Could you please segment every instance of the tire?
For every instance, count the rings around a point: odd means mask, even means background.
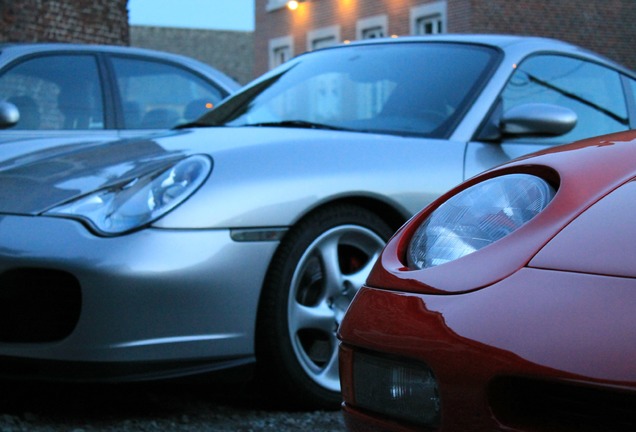
[[[350,205],[339,205],[321,209],[309,215],[290,230],[279,247],[270,267],[261,298],[257,328],[256,348],[259,376],[266,386],[268,393],[277,395],[280,400],[302,408],[321,409],[337,409],[341,401],[338,368],[338,352],[337,329],[351,300],[364,282],[383,247],[394,230],[377,215],[361,207]]]

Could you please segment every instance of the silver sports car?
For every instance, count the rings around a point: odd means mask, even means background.
[[[531,151],[588,136],[628,129],[635,123],[635,74],[596,55],[555,40],[506,36],[443,36],[424,38],[401,38],[348,44],[304,54],[267,73],[192,124],[169,132],[106,143],[71,143],[0,160],[0,374],[4,376],[78,380],[134,380],[167,378],[207,372],[250,369],[274,391],[304,406],[336,406],[339,396],[336,332],[343,315],[387,239],[406,219],[445,191],[475,173]]]

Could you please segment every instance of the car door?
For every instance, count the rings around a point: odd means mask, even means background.
[[[227,94],[214,83],[193,71],[173,63],[140,57],[110,55],[110,65],[114,75],[113,85],[115,89],[116,105],[120,107],[117,120],[120,125],[121,134],[125,136],[138,135],[143,131],[164,130],[193,121],[220,102]]]
[[[501,93],[496,105],[493,109],[488,120],[477,134],[477,139],[469,144],[467,150],[465,179],[484,170],[517,157],[552,146],[563,144],[590,137],[629,129],[628,101],[625,93],[627,78],[615,70],[600,64],[574,57],[550,53],[534,55],[524,60],[516,69]],[[511,134],[501,133],[501,127],[511,109],[526,106],[528,104],[545,104],[554,107],[567,108],[576,114],[576,124],[568,133],[554,136],[547,134]],[[498,135],[486,130],[494,125],[500,130]]]
[[[117,131],[113,129],[112,116],[109,116],[102,86],[103,75],[97,56],[89,53],[64,53],[31,55],[8,64],[0,72],[0,99],[11,103],[17,107],[20,113],[20,119],[15,126],[0,131],[0,144],[2,144],[2,159],[15,157],[28,152],[63,143],[70,144],[76,141],[99,141],[117,138]]]

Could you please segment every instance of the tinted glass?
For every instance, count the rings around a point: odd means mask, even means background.
[[[217,104],[224,96],[222,92],[212,84],[200,77],[180,67],[165,63],[129,58],[115,57],[113,63],[117,77],[117,84],[123,108],[124,125],[126,129],[139,129],[170,128],[180,124],[193,121]]]
[[[631,99],[632,103],[636,103],[636,80],[634,80],[630,78],[627,79],[628,87],[627,85],[629,96],[627,96]],[[634,123],[634,119],[632,118],[632,124]]]
[[[514,106],[534,102],[548,103],[562,106],[572,109],[578,116],[577,126],[570,132],[563,136],[541,139],[547,142],[562,143],[607,133],[629,129],[625,99],[622,89],[620,75],[615,71],[599,65],[573,58],[553,55],[542,55],[529,58],[523,62],[513,75],[502,95],[504,111]]]
[[[314,52],[294,60],[274,71],[257,85],[235,96],[204,118],[210,124],[225,124],[231,126],[294,124],[305,122],[358,131],[436,137],[445,137],[452,129],[474,97],[488,75],[497,57],[497,51],[470,45],[435,43],[399,43],[365,46],[351,46]]]
[[[20,122],[12,129],[54,130],[61,129],[104,129],[103,99],[96,59],[89,55],[48,55],[21,62],[0,75],[0,99],[4,99],[15,104],[20,112]]]

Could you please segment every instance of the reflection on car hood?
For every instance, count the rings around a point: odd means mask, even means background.
[[[76,197],[89,193],[106,186],[123,182],[137,176],[163,167],[182,156],[180,152],[165,150],[154,141],[146,139],[117,141],[105,143],[82,142],[56,146],[0,161],[0,213],[24,214],[35,215]]]
[[[3,131],[0,134],[0,163],[7,160],[16,159],[22,156],[56,147],[67,146],[76,143],[87,145],[108,142],[117,139],[117,136],[112,134],[96,134],[60,133],[56,131],[43,137],[42,133],[34,134],[23,133],[17,134],[13,134]]]
[[[209,154],[218,165],[221,160],[223,169],[214,171],[212,177],[219,184],[238,178],[244,180],[265,170],[271,175],[281,169],[289,158],[306,161],[316,171],[312,175],[325,172],[325,167],[331,165],[333,169],[349,172],[353,169],[365,169],[365,163],[376,165],[383,155],[400,147],[397,143],[421,146],[423,139],[364,133],[268,127],[213,127],[207,128],[177,130],[140,138],[102,143],[89,142],[60,145],[8,159],[0,159],[0,213],[37,215],[65,202],[113,184],[123,184],[139,175],[163,168],[190,154]],[[385,150],[373,153],[376,158],[361,156],[362,151],[371,147]]]

